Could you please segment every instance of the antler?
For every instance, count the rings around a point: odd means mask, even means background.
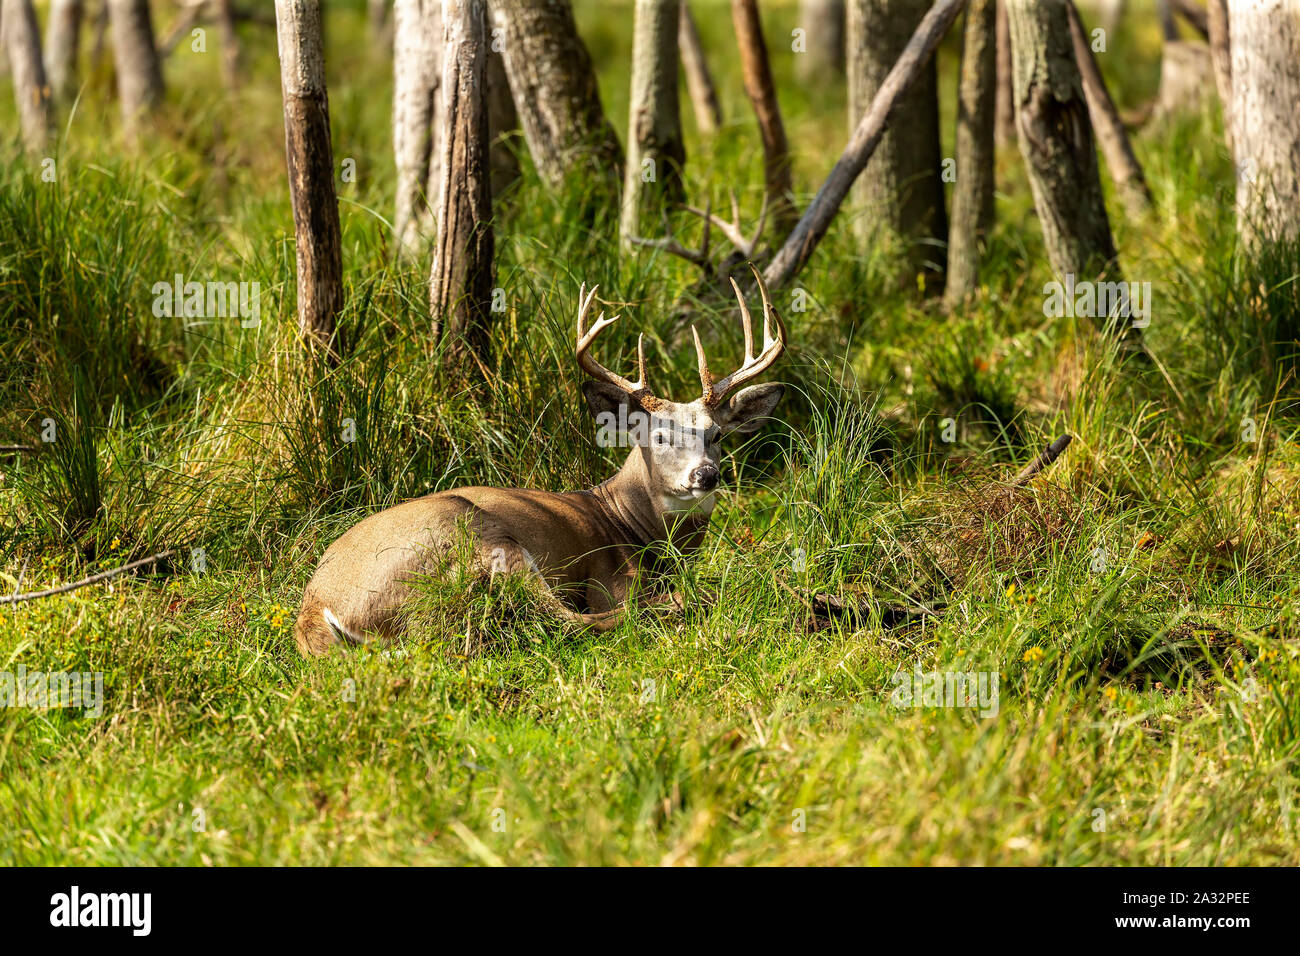
[[[587,293],[584,282],[580,287],[577,326],[576,358],[581,368],[594,379],[610,383],[631,395],[644,392],[643,399],[651,397],[648,388],[644,350],[644,333],[638,337],[638,359],[639,379],[634,383],[605,368],[589,354],[589,348],[601,331],[618,320],[618,314],[606,320],[603,311],[589,330],[584,328],[587,313],[598,289],[597,284]]]
[[[764,194],[756,228],[752,237],[747,239],[741,230],[739,202],[733,189],[730,194],[733,217],[731,223],[712,215],[710,204],[703,210],[690,206],[684,207],[690,212],[704,219],[706,226],[706,237],[709,223],[716,226],[744,258],[751,258],[764,230],[768,208],[768,196]]]
[[[740,306],[744,338],[744,360],[742,366],[730,375],[715,382],[709,371],[705,352],[696,328],[691,326],[697,353],[703,401],[706,406],[717,406],[734,389],[763,373],[780,357],[786,347],[787,335],[783,321],[772,305],[762,276],[751,262],[750,267],[755,276],[762,299],[764,312],[763,331],[764,340],[762,350],[756,357],[753,353],[754,340],[751,314],[739,287],[734,279],[730,280]],[[775,325],[776,335],[772,335],[771,324]]]

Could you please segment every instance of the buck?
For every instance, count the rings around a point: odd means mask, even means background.
[[[594,381],[584,383],[584,394],[597,423],[637,423],[626,431],[632,449],[618,473],[592,489],[565,493],[486,487],[466,487],[436,493],[370,515],[341,536],[326,551],[305,590],[294,634],[302,654],[325,654],[334,646],[395,637],[404,627],[403,613],[419,576],[439,574],[468,531],[473,564],[487,572],[526,573],[540,578],[539,594],[556,615],[586,627],[604,631],[618,624],[644,577],[657,577],[664,569],[666,555],[676,552],[692,556],[702,544],[720,480],[720,439],[729,434],[755,432],[773,413],[785,390],[779,383],[741,386],[767,371],[784,351],[788,334],[756,269],[763,308],[763,344],[755,355],[752,317],[739,287],[732,281],[742,319],[745,358],[739,369],[719,380],[712,377],[698,332],[692,327],[702,390],[699,399],[683,405],[655,396],[648,387],[643,334],[638,339],[638,379],[632,382],[602,366],[590,353],[596,337],[619,318],[600,315],[588,329],[586,319],[598,288],[580,288],[575,360]],[[651,602],[674,599],[662,594]]]

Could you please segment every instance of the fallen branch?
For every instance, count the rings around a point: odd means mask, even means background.
[[[1071,443],[1072,437],[1068,433],[1060,436],[1052,442],[1038,455],[1036,459],[1020,471],[1012,481],[1012,487],[1024,487],[1029,481],[1055,461]]]
[[[154,564],[176,554],[178,549],[169,549],[157,554],[131,562],[122,566],[95,574],[75,582],[37,592],[17,593],[11,595],[0,597],[0,605],[15,604],[65,593],[93,584],[108,580],[141,567]]]
[[[899,58],[884,80],[841,155],[814,199],[764,272],[763,277],[767,285],[773,288],[786,285],[802,268],[826,233],[855,180],[862,172],[881,140],[900,100],[920,74],[944,36],[968,0],[938,0],[925,15]]]
[[[13,455],[25,453],[33,453],[37,451],[36,446],[19,444],[17,445],[0,445],[0,455]]]

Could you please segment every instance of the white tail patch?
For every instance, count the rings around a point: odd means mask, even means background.
[[[358,644],[364,643],[364,638],[344,626],[338,619],[331,609],[323,606],[322,611],[324,619],[337,638],[351,643]]]

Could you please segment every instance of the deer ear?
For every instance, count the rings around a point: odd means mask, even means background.
[[[724,435],[733,432],[745,434],[756,431],[768,420],[783,396],[785,386],[778,383],[766,383],[745,388],[732,397],[714,416],[715,420],[723,430]]]
[[[634,406],[626,392],[611,383],[596,381],[587,381],[582,384],[583,391],[592,414],[599,422],[603,417],[607,420],[612,416],[613,420],[627,422]]]

